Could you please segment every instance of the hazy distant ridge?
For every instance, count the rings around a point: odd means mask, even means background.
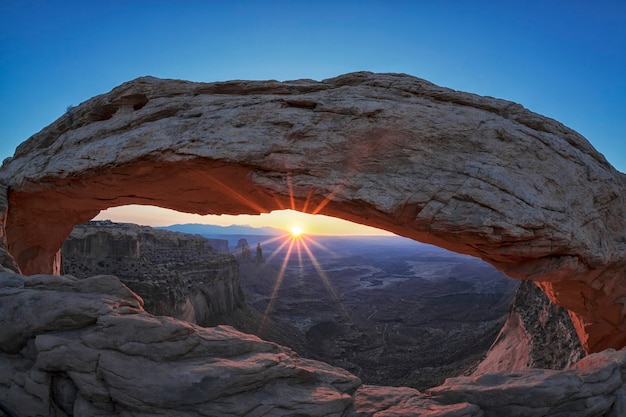
[[[208,235],[262,235],[267,236],[284,235],[286,232],[276,228],[268,227],[263,227],[257,228],[246,225],[234,225],[226,226],[202,224],[192,223],[194,224],[177,224],[156,228],[193,234]]]

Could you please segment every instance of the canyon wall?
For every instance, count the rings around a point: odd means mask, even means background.
[[[473,374],[478,375],[493,372],[511,372],[530,368],[553,369],[565,369],[572,366],[585,356],[572,322],[566,310],[551,302],[543,292],[531,281],[523,281],[517,289],[505,324],[485,357]]]
[[[64,273],[81,278],[103,274],[115,275],[132,290],[142,297],[146,311],[158,315],[166,315],[204,326],[212,316],[226,314],[243,305],[244,299],[240,286],[237,262],[232,255],[218,253],[214,247],[223,248],[224,242],[217,239],[207,239],[201,236],[155,229],[146,226],[106,221],[96,221],[76,226],[62,247],[62,266]]]

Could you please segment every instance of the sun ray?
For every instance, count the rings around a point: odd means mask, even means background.
[[[302,273],[304,267],[302,254],[301,247],[303,245],[304,241],[301,239],[293,239],[296,241],[297,245],[298,264],[300,272]]]
[[[292,210],[296,210],[295,200],[294,196],[293,189],[291,174],[287,172],[287,183],[289,192],[290,204]]]
[[[284,240],[279,246],[279,247],[274,250],[266,260],[268,264],[273,258],[277,256],[284,247],[290,243],[290,239],[283,235],[284,236],[279,236],[274,239],[271,239],[267,241],[269,242],[274,241],[280,239],[284,239]]]
[[[308,243],[314,245],[318,248],[326,252],[327,253],[335,255],[334,254],[334,252],[325,246],[323,244],[308,236],[303,236],[303,239]]]
[[[233,197],[240,203],[258,212],[259,213],[263,213],[268,211],[266,208],[261,206],[251,199],[246,197],[236,190],[230,186],[226,184],[220,180],[209,174],[203,174],[203,179],[210,183],[214,185],[218,191],[222,192],[226,195]]]
[[[267,306],[260,325],[258,331],[260,335],[268,319],[278,292],[282,283],[287,264],[290,258],[290,257],[294,242],[291,240],[287,253],[284,259],[277,277]]]
[[[313,192],[313,188],[310,188],[307,194],[307,196],[304,202],[302,210],[303,213],[307,213],[308,206],[310,202]]]
[[[344,186],[343,184],[338,184],[332,192],[322,200],[322,202],[310,213],[314,215],[318,214],[322,211],[327,204],[331,202],[333,198]]]
[[[282,262],[258,330],[260,335],[268,321],[284,279],[293,251],[297,252],[297,263],[299,272],[298,277],[304,278],[303,272],[304,268],[303,249],[311,262],[321,282],[332,299],[347,319],[352,322],[351,315],[346,309],[330,280],[310,248],[309,244],[314,246],[328,253],[333,254],[333,252],[323,245],[312,238],[304,234],[304,230],[299,225],[293,225],[289,231],[289,234],[275,237],[264,241],[267,243],[283,239],[279,246],[274,250],[266,260],[268,263],[281,252],[288,245],[287,251]],[[335,194],[340,191],[343,186],[339,184],[333,192],[318,205],[312,214],[315,214],[322,210],[332,199]],[[296,202],[293,194],[293,190],[290,176],[288,176],[288,184],[292,209],[294,211]],[[308,208],[312,194],[311,189],[304,203],[304,209]]]
[[[351,321],[351,317],[344,305],[341,301],[328,277],[322,268],[319,262],[310,249],[307,244],[303,240],[303,246],[306,252],[321,280],[323,284],[333,299],[333,300],[340,308],[346,317]]]

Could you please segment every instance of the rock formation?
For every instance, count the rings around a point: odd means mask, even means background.
[[[204,329],[172,319],[153,317],[144,311],[139,298],[116,280],[108,276],[81,280],[47,274],[61,271],[59,249],[74,225],[88,221],[102,209],[127,204],[149,204],[191,213],[254,214],[285,208],[340,217],[484,259],[511,276],[535,281],[553,301],[568,309],[584,348],[590,353],[626,345],[626,177],[614,169],[583,137],[562,125],[507,101],[453,91],[407,75],[356,73],[321,81],[195,83],[143,77],[86,101],[22,144],[0,169],[0,329],[0,401],[26,415],[135,415],[276,415],[601,416],[626,415],[625,350],[590,355],[567,371],[537,370],[452,379],[426,396],[407,388],[359,387],[358,379],[336,368],[299,358],[286,349],[227,328]]]
[[[573,365],[585,356],[570,318],[565,309],[552,303],[540,289],[531,281],[523,281],[516,291],[506,322],[485,358],[475,370],[474,375],[480,375],[491,372],[514,371],[530,368],[555,369],[564,369]]]
[[[513,277],[536,281],[552,300],[570,311],[585,350],[593,351],[626,345],[626,231],[626,177],[614,169],[582,136],[553,120],[531,112],[512,102],[450,90],[410,76],[393,74],[353,73],[318,82],[312,80],[202,83],[142,77],[86,101],[19,146],[13,158],[4,162],[0,176],[9,185],[6,237],[9,250],[25,274],[58,272],[58,250],[74,225],[90,220],[103,208],[126,204],[150,204],[192,213],[255,214],[286,207],[348,219],[486,260]]]
[[[597,416],[616,417],[626,414],[626,401],[623,364],[626,357],[626,349],[618,352],[608,350],[599,354],[591,355],[583,359],[572,368],[565,371],[535,370],[509,374],[488,374],[474,378],[450,378],[441,386],[428,391],[432,400],[443,404],[456,405],[468,402],[479,407],[484,412],[484,416]]]
[[[511,374],[495,373],[475,378],[465,377],[453,378],[425,394],[409,388],[363,386],[356,377],[341,369],[319,362],[301,358],[288,349],[227,327],[204,328],[171,318],[151,316],[142,309],[142,300],[113,276],[96,276],[81,280],[68,276],[36,275],[28,277],[9,272],[0,273],[0,402],[21,416],[69,416],[130,417],[163,415],[174,416],[342,416],[346,417],[395,416],[482,417],[497,416],[558,417],[623,416],[626,410],[626,351],[609,350],[589,356],[567,371],[533,370]]]
[[[283,415],[340,415],[352,402],[351,395],[361,383],[357,378],[345,371],[321,363],[300,358],[288,349],[227,327],[203,328],[170,318],[153,316],[143,311],[141,299],[112,276],[97,276],[82,280],[66,276],[39,275],[27,278],[11,273],[0,273],[2,300],[0,311],[0,401],[22,416],[139,416],[168,415],[186,416]]]
[[[233,255],[216,253],[214,247],[223,248],[223,240],[205,238],[201,236],[155,229],[146,226],[106,221],[97,221],[75,226],[62,248],[62,264],[64,273],[82,278],[103,274],[113,274],[143,299],[145,309],[152,314],[170,316],[201,325],[206,325],[210,317],[229,313],[243,304],[243,294],[240,287],[237,263]]]
[[[264,259],[262,248],[260,242],[257,242],[255,254],[255,260],[254,260],[256,264],[264,264],[265,262],[265,257]]]
[[[250,247],[248,241],[244,238],[239,239],[237,244],[233,251],[233,255],[234,253],[240,261],[245,262],[249,262],[251,258],[251,252]]]

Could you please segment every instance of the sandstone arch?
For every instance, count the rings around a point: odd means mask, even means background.
[[[590,352],[626,345],[626,225],[625,202],[626,177],[614,169],[582,136],[555,121],[528,111],[516,103],[446,89],[413,77],[394,74],[354,73],[322,81],[191,83],[145,77],[123,84],[106,94],[89,99],[19,146],[14,157],[3,164],[0,177],[8,186],[8,210],[5,221],[5,243],[24,274],[55,272],[55,256],[74,224],[91,219],[100,209],[127,204],[147,204],[202,214],[252,214],[285,208],[321,213],[385,229],[404,236],[482,258],[513,277],[534,280],[556,302],[569,309],[584,347]]]

